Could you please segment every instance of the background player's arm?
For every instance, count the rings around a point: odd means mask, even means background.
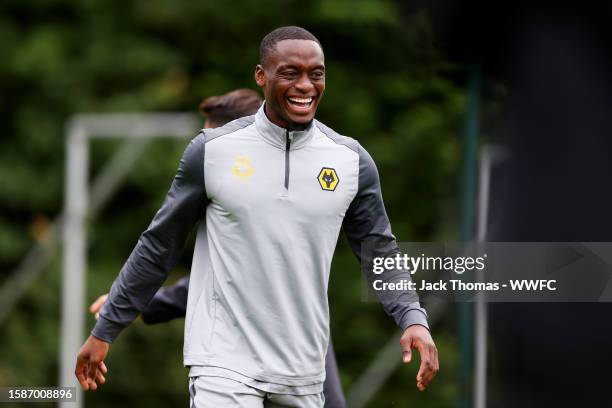
[[[380,275],[374,275],[371,265],[373,258],[394,256],[399,250],[384,207],[377,168],[372,158],[363,147],[359,146],[359,184],[358,191],[344,218],[343,227],[351,248],[363,265],[366,278],[370,284],[376,279],[380,279],[384,282],[397,282],[411,279],[410,274],[403,270],[389,270]],[[387,314],[393,317],[396,322],[404,332],[400,342],[405,363],[411,362],[413,348],[418,349],[421,356],[421,364],[417,377],[417,388],[424,390],[439,369],[437,350],[429,332],[426,311],[420,307],[417,293],[413,291],[375,291],[376,295]]]
[[[169,286],[160,288],[140,316],[146,324],[153,324],[165,322],[178,318],[183,318],[186,314],[187,301],[189,281],[189,276],[185,276],[174,284]],[[99,318],[99,313],[108,298],[108,294],[103,294],[97,298],[95,302],[91,305],[89,310],[94,316],[97,321]]]
[[[191,229],[204,214],[207,200],[204,183],[204,135],[202,134],[192,140],[182,157],[176,176],[162,206],[147,229],[140,237],[136,246],[112,286],[107,300],[92,333],[79,352],[75,374],[84,389],[97,389],[96,378],[100,370],[100,363],[104,360],[109,346],[119,334],[121,330],[131,323],[146,307],[180,257],[184,243]]]
[[[185,276],[173,285],[161,288],[155,295],[151,301],[143,311],[141,317],[146,324],[153,324],[165,322],[178,318],[185,317],[186,313],[187,301],[189,282],[189,276]]]

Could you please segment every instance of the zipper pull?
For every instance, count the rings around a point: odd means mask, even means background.
[[[286,130],[286,150],[288,150],[290,149],[290,145],[293,139],[293,135],[291,134],[289,130]]]

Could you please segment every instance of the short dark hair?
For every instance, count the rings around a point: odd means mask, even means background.
[[[213,123],[217,126],[221,126],[233,120],[246,116],[254,114],[262,104],[263,100],[256,91],[249,89],[238,89],[222,95],[209,97],[202,101],[199,107],[200,112],[205,115],[209,122]]]
[[[297,26],[286,26],[284,27],[280,27],[267,34],[262,40],[260,44],[260,64],[264,64],[270,53],[274,51],[277,43],[284,40],[310,40],[316,42],[322,48],[321,44],[317,38],[311,33],[305,29]]]

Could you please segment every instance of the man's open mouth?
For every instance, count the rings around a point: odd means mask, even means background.
[[[303,109],[308,108],[312,105],[314,98],[312,97],[303,98],[297,97],[288,97],[287,100],[291,106]]]

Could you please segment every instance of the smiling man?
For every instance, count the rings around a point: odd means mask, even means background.
[[[146,230],[113,285],[98,322],[77,358],[76,375],[84,389],[97,389],[97,382],[104,382],[104,360],[111,342],[147,305],[175,263],[190,229],[200,220],[193,259],[185,329],[184,364],[190,367],[190,393],[193,407],[323,407],[324,360],[329,338],[329,317],[327,289],[331,260],[341,227],[355,253],[366,265],[373,257],[392,256],[399,251],[384,209],[376,167],[370,156],[355,140],[338,134],[313,118],[325,90],[325,67],[322,46],[312,34],[300,27],[282,27],[268,34],[261,42],[260,62],[255,71],[255,81],[264,90],[265,103],[255,115],[239,119],[219,128],[203,131],[188,145],[164,204]],[[426,316],[414,292],[390,291],[377,294],[385,310],[404,331],[400,344],[404,362],[411,361],[411,350],[417,348],[422,358],[416,386],[423,391],[438,371],[437,351],[428,330]],[[396,270],[377,277],[387,282],[411,278],[405,271]],[[364,268],[369,280],[374,276],[370,268]],[[361,245],[366,243],[369,251],[362,253]]]
[[[288,27],[271,33],[263,39],[260,48],[260,56],[261,64],[256,67],[255,78],[258,85],[263,88],[266,101],[265,113],[271,122],[283,128],[304,129],[312,124],[316,111],[325,89],[325,69],[323,51],[317,39],[309,33]],[[278,39],[286,37],[282,34],[292,30],[296,33],[287,37],[301,37],[298,39]]]

